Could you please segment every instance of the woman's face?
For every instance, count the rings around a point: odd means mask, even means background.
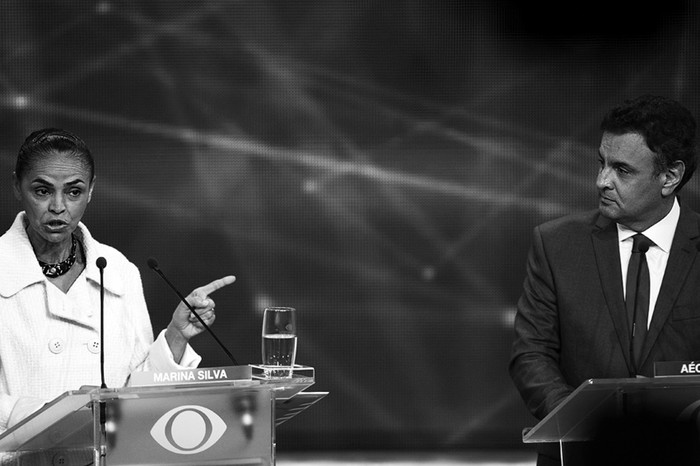
[[[15,195],[22,205],[29,223],[28,234],[34,241],[40,238],[49,243],[59,243],[70,241],[71,235],[78,225],[90,201],[93,188],[93,184],[88,167],[77,158],[56,152],[50,155],[39,158],[21,180],[15,177],[14,184]]]

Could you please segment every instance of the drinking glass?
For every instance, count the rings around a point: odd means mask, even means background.
[[[262,362],[266,375],[270,377],[291,377],[296,355],[297,343],[296,310],[290,307],[267,307],[264,312],[262,330]]]

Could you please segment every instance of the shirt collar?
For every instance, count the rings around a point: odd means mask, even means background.
[[[680,206],[677,198],[674,198],[674,202],[672,207],[668,214],[661,220],[644,231],[642,233],[664,252],[669,253],[680,215]],[[639,233],[618,223],[617,225],[619,242],[622,242]]]

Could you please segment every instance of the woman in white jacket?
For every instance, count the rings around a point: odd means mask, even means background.
[[[65,391],[88,385],[101,385],[100,347],[100,276],[96,261],[100,257],[105,258],[108,265],[104,270],[104,308],[105,348],[109,348],[105,361],[105,381],[108,387],[127,386],[131,372],[142,370],[170,371],[197,366],[201,359],[188,344],[190,339],[205,329],[183,303],[178,305],[167,328],[161,331],[155,341],[138,269],[117,250],[95,240],[81,220],[93,193],[95,179],[94,160],[86,144],[78,137],[64,130],[48,128],[30,134],[19,151],[14,174],[14,192],[22,207],[10,229],[0,237],[0,342],[0,433]],[[208,295],[234,281],[234,276],[227,276],[194,290],[187,299],[208,326],[215,320],[214,302]]]

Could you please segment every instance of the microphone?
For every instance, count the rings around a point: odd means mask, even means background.
[[[100,343],[100,357],[101,379],[101,388],[107,388],[105,380],[104,365],[104,270],[106,266],[106,260],[104,257],[100,257],[96,260],[96,264],[100,271]]]
[[[234,411],[239,416],[242,430],[247,440],[251,440],[253,436],[255,414],[257,411],[257,405],[256,398],[251,394],[244,394],[236,397],[233,402],[234,404]]]
[[[182,294],[177,289],[166,277],[160,269],[157,260],[150,256],[147,260],[148,267],[155,271],[170,287],[176,294],[179,298],[190,310],[202,325],[211,335],[230,359],[235,366],[239,365],[236,360],[230,352],[214,333],[211,329],[203,320]]]
[[[98,257],[96,264],[100,271],[100,359],[101,381],[101,388],[106,390],[107,386],[105,381],[104,358],[104,270],[106,266],[106,259],[103,257]],[[100,439],[103,443],[106,438],[106,404],[104,400],[100,400],[99,405]],[[101,452],[95,451],[95,464],[102,464],[103,460]]]

